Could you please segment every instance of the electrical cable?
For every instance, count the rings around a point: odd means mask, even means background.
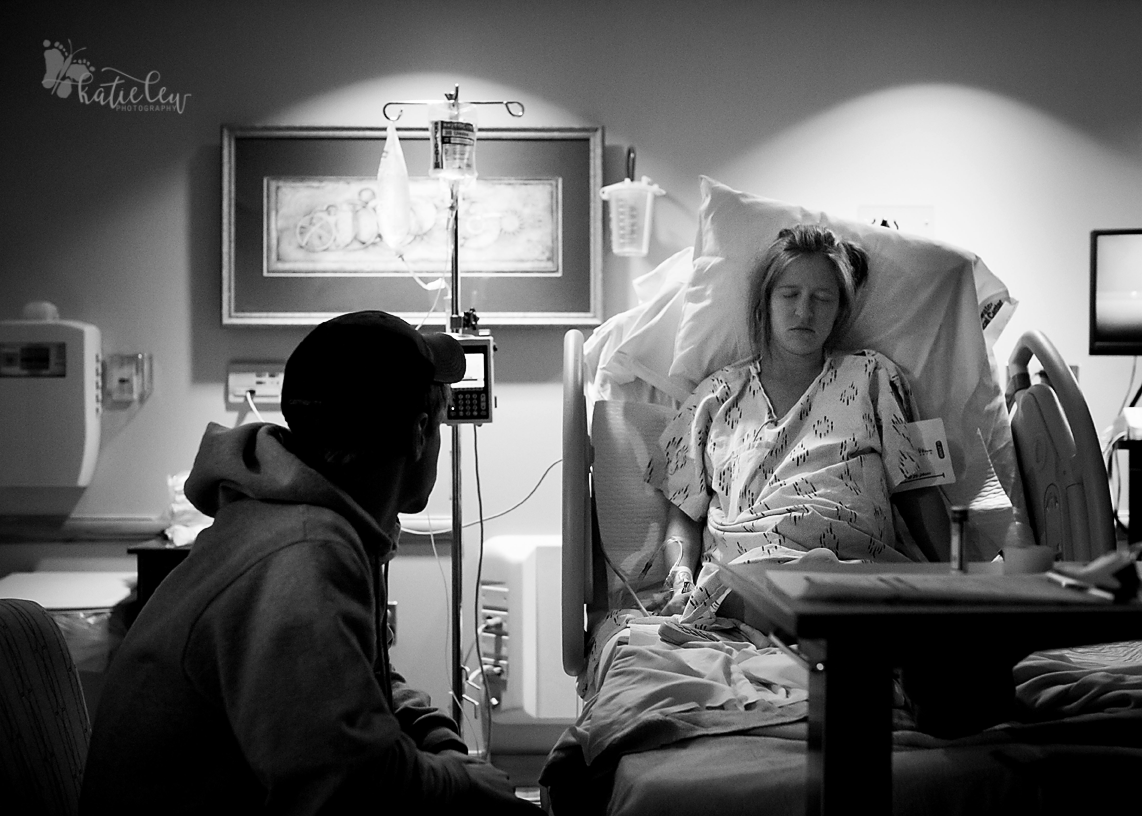
[[[1137,370],[1138,357],[1136,355],[1133,359],[1131,372],[1126,391],[1126,395],[1130,393],[1130,389],[1133,388]],[[1134,407],[1142,394],[1142,386],[1135,393],[1133,397],[1129,402],[1129,407]],[[1128,407],[1125,393],[1124,400],[1119,412],[1121,414],[1124,409]]]
[[[443,275],[431,281],[425,282],[408,261],[403,252],[393,250],[395,255],[404,267],[408,275],[425,291],[435,291],[434,299],[428,310],[416,325],[415,329],[420,330],[435,311],[440,301],[441,295],[451,288]]]
[[[625,573],[613,561],[605,548],[600,548],[606,563],[619,579],[623,586],[630,594],[638,607],[644,616],[650,616],[650,612],[646,608],[638,596]],[[654,555],[651,560],[646,567],[652,566]],[[649,570],[643,569],[643,576]],[[662,549],[661,544],[655,555]]]
[[[401,252],[395,254],[404,266],[407,272],[421,288],[427,291],[438,291],[448,288],[448,284],[442,276],[426,283],[414,269]]]
[[[480,592],[485,546],[485,537],[479,457],[477,426],[473,424],[473,454],[479,527],[479,545],[474,600],[475,650],[482,681],[481,725],[484,738],[484,758],[490,757],[490,749],[492,726],[490,695],[480,642],[480,628],[479,624],[480,606]]]
[[[447,577],[444,571],[436,545],[435,536],[430,529],[428,535],[436,564],[441,577],[446,609],[451,603],[451,595]],[[451,616],[447,615],[445,622],[445,632],[444,643],[446,652],[445,659],[446,665],[451,655],[450,647],[451,643]],[[465,713],[465,720],[470,729],[474,726]],[[455,699],[455,692],[450,687],[449,692],[449,698]],[[458,702],[459,710],[464,711],[463,706]]]
[[[462,528],[478,526],[480,530],[479,539],[479,548],[474,601],[474,618],[475,638],[472,645],[464,655],[464,671],[468,672],[466,664],[474,649],[477,656],[477,669],[466,677],[466,683],[475,686],[472,682],[472,674],[478,675],[481,681],[480,688],[483,704],[477,706],[483,740],[483,754],[489,753],[493,723],[491,715],[490,696],[480,643],[482,628],[480,621],[480,587],[485,546],[485,522],[503,517],[517,509],[531,499],[553,469],[563,461],[558,458],[546,468],[534,486],[520,501],[503,511],[490,516],[484,517],[482,497],[482,482],[480,476],[479,453],[476,425],[472,427],[478,515],[477,521],[463,524]],[[403,530],[401,534],[428,536],[447,595],[448,589],[435,541],[435,535],[451,530],[433,530],[430,526],[426,531]],[[612,568],[635,597],[635,602],[642,606],[623,574],[612,562]],[[472,726],[462,700],[457,702],[460,709],[464,712],[465,722]],[[446,645],[451,643],[449,622],[446,626]],[[454,699],[455,693],[451,690],[448,695]]]
[[[264,422],[264,419],[258,410],[253,400],[254,390],[248,389],[245,393],[245,399],[251,411],[259,422]]]
[[[1115,468],[1118,451],[1116,444],[1117,440],[1110,440],[1105,453],[1108,482],[1114,484],[1114,501],[1112,507],[1112,514],[1117,530],[1124,535],[1128,535],[1128,530],[1126,526],[1121,520],[1119,513],[1122,500],[1123,481],[1120,470]],[[1133,388],[1137,372],[1138,357],[1134,356],[1132,362],[1132,369],[1119,413],[1120,416],[1127,407],[1135,407],[1142,393],[1142,386],[1135,392],[1133,398],[1128,400],[1128,396]]]
[[[1124,535],[1128,534],[1128,528],[1120,519],[1119,513],[1122,497],[1122,478],[1116,471],[1115,465],[1117,450],[1112,444],[1110,450],[1106,452],[1106,463],[1108,486],[1112,486],[1114,497],[1112,505],[1112,515],[1116,530]]]
[[[549,465],[528,494],[518,502],[505,510],[473,522],[463,523],[462,528],[482,526],[483,522],[499,519],[513,512],[529,500],[538,490],[548,475],[557,465],[561,464],[562,459],[557,459]],[[452,528],[420,531],[416,530],[405,530],[404,534],[423,536],[450,532]]]
[[[417,324],[415,328],[420,330],[436,310],[440,300],[442,289],[438,289],[435,295],[432,303],[424,315]]]

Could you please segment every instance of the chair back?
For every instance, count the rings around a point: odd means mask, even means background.
[[[77,813],[84,766],[90,734],[90,721],[77,670],[58,625],[45,608],[30,600],[0,598],[0,790],[6,813],[70,816]]]

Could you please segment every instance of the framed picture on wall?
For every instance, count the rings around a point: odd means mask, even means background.
[[[395,313],[415,324],[446,325],[451,312],[452,246],[451,190],[446,182],[429,177],[430,137],[428,129],[397,130],[410,178],[409,235],[393,250],[381,237],[382,206],[377,171],[387,132],[381,128],[222,127],[222,321],[224,325],[313,325],[345,312],[373,308]],[[596,325],[602,321],[602,202],[602,128],[479,129],[475,155],[478,178],[459,185],[457,229],[460,313],[475,308],[481,325]]]

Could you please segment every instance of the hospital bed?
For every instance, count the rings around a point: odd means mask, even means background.
[[[1071,372],[1045,335],[1032,332],[1020,339],[1009,360],[1007,395],[999,390],[991,347],[1015,305],[1003,283],[976,256],[946,244],[750,195],[703,177],[697,242],[634,283],[640,304],[602,324],[586,342],[579,331],[567,332],[564,349],[563,530],[563,654],[565,671],[578,678],[585,713],[557,744],[543,773],[557,813],[661,814],[707,812],[805,813],[807,693],[798,689],[794,645],[760,639],[759,653],[778,677],[793,677],[789,690],[770,684],[756,697],[679,711],[672,697],[673,646],[647,643],[656,622],[644,612],[668,571],[661,552],[666,500],[643,479],[661,433],[677,407],[705,375],[749,353],[741,307],[750,269],[781,228],[800,222],[821,223],[862,244],[870,254],[870,275],[845,346],[883,351],[910,377],[921,416],[943,418],[957,481],[942,488],[949,504],[969,506],[968,558],[985,565],[1003,552],[1041,546],[1062,560],[1085,562],[1116,547],[1107,479],[1089,412]],[[1116,802],[1121,783],[1076,789],[1061,783],[1092,772],[1142,767],[1142,642],[1119,642],[1032,654],[1015,667],[1020,717],[974,733],[936,737],[919,729],[903,704],[894,712],[893,807],[895,813],[1056,812],[1054,808]],[[749,619],[732,594],[719,613]],[[974,668],[971,648],[960,648],[966,685]]]

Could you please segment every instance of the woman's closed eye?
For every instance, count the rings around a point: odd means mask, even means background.
[[[831,303],[837,301],[837,297],[833,292],[826,290],[816,290],[808,294],[813,301],[819,303]],[[794,288],[783,288],[777,291],[777,296],[783,299],[791,301],[801,298],[805,293],[801,290]]]

